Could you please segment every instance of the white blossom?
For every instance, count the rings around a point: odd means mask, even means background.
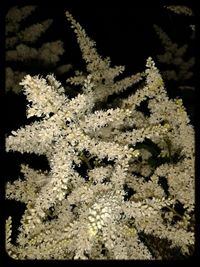
[[[115,77],[122,73],[125,67],[119,66],[111,67],[110,59],[99,56],[94,43],[68,11],[66,14],[74,29],[86,64],[87,74],[76,72],[76,76],[67,80],[73,85],[82,85],[82,92],[70,99],[65,94],[65,90],[52,74],[45,77],[26,75],[22,81],[23,90],[29,103],[27,107],[27,117],[33,117],[33,122],[17,130],[13,130],[6,139],[6,151],[17,151],[21,153],[33,153],[37,155],[45,155],[49,164],[49,171],[35,170],[24,164],[21,169],[24,178],[6,184],[6,198],[24,202],[26,207],[20,222],[16,245],[12,245],[10,216],[6,223],[6,247],[12,257],[19,259],[124,259],[148,260],[157,258],[147,241],[151,241],[153,237],[167,241],[169,250],[178,247],[183,255],[190,254],[190,250],[194,245],[194,210],[195,206],[194,191],[194,131],[184,107],[180,99],[169,99],[161,76],[152,58],[148,57],[145,72],[115,81]],[[116,108],[106,107],[106,99],[111,94],[120,92],[142,79],[144,82],[135,93],[123,100]],[[145,99],[151,115],[147,116],[137,109]],[[101,101],[105,101],[105,110],[97,106]],[[34,121],[34,117],[41,119]]]

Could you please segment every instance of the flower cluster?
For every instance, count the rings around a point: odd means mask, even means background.
[[[6,151],[18,151],[22,153],[33,153],[37,155],[45,155],[49,163],[50,171],[34,170],[27,165],[21,165],[24,178],[6,184],[6,195],[8,199],[14,199],[25,203],[26,208],[22,217],[15,246],[11,239],[11,217],[6,221],[6,247],[10,256],[19,259],[157,259],[156,253],[149,244],[153,237],[165,240],[169,249],[179,249],[182,254],[186,256],[191,254],[194,242],[194,131],[181,101],[168,98],[162,78],[152,58],[147,58],[145,73],[138,73],[126,78],[114,80],[125,70],[122,66],[112,66],[109,58],[104,59],[98,54],[94,43],[86,34],[84,30],[68,11],[66,15],[76,34],[86,67],[87,73],[76,72],[76,76],[67,80],[73,85],[82,85],[82,92],[70,100],[65,94],[63,88],[53,75],[42,77],[26,75],[21,83],[24,92],[29,102],[27,106],[27,117],[36,118],[32,123],[12,132],[6,139]],[[137,92],[121,99],[116,108],[107,106],[108,95],[117,94],[140,82]],[[146,115],[142,108],[138,109],[145,100],[150,114]],[[99,102],[104,103],[104,109],[99,108]]]
[[[184,43],[179,44],[180,41],[176,42],[175,38],[169,35],[158,25],[154,25],[155,32],[156,32],[160,40],[164,50],[162,54],[157,55],[158,60],[161,65],[163,70],[162,73],[164,80],[168,81],[172,81],[177,84],[176,89],[186,90],[194,90],[194,86],[191,79],[194,75],[194,67],[195,61],[194,54],[192,48],[194,44],[193,43],[195,36],[195,26],[193,21],[194,12],[190,7],[186,6],[172,5],[167,5],[169,6],[164,6],[164,8],[176,14],[184,15],[190,17],[191,22],[189,26],[187,21],[186,27],[191,29],[185,29]],[[189,31],[189,36],[187,37]]]
[[[187,6],[181,5],[169,5],[164,7],[166,8],[173,12],[177,14],[180,14],[188,16],[192,16],[194,15],[192,9]]]
[[[170,38],[158,25],[154,25],[155,30],[159,37],[161,41],[164,48],[164,53],[157,56],[160,63],[165,64],[168,69],[163,72],[163,75],[166,80],[173,80],[181,82],[189,80],[193,75],[193,69],[195,62],[195,61],[194,57],[188,58],[190,59],[185,58],[188,50],[188,46],[186,43],[182,45],[179,46],[177,43],[173,42]]]
[[[9,9],[6,15],[6,27],[5,31],[6,37],[5,43],[6,49],[6,91],[11,91],[17,94],[20,93],[22,88],[19,84],[21,80],[27,73],[27,68],[32,70],[31,66],[37,64],[44,67],[44,70],[48,65],[49,70],[53,65],[55,69],[55,67],[60,60],[61,55],[64,53],[63,42],[59,40],[50,42],[45,42],[39,47],[35,44],[38,40],[49,28],[53,22],[53,19],[48,19],[41,22],[33,24],[23,29],[22,25],[25,20],[36,10],[37,6],[28,5],[22,7],[14,6]],[[71,64],[67,64],[59,67],[56,71],[58,73],[63,73],[67,71],[71,68]],[[16,66],[18,65],[22,66],[19,68]]]

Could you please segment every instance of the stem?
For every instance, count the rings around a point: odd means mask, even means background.
[[[79,157],[87,166],[91,171],[92,167],[91,164],[90,164],[88,159],[83,155]]]
[[[181,219],[182,219],[182,216],[176,211],[172,208],[168,206],[167,208],[171,211],[178,217]]]

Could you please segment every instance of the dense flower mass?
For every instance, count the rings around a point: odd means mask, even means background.
[[[52,74],[45,77],[26,75],[20,83],[29,102],[27,106],[27,118],[34,117],[35,121],[11,133],[6,139],[6,150],[39,155],[45,155],[49,163],[50,171],[35,170],[24,164],[20,167],[24,178],[6,184],[6,197],[25,203],[26,208],[21,220],[21,224],[15,246],[11,239],[12,220],[10,216],[6,223],[6,246],[9,256],[18,259],[158,259],[158,254],[151,246],[151,240],[156,238],[164,242],[168,249],[178,249],[182,255],[190,255],[195,242],[194,234],[194,130],[180,99],[169,99],[162,78],[152,58],[147,59],[145,71],[125,78],[115,80],[124,70],[123,66],[112,66],[109,58],[103,58],[98,54],[94,43],[69,12],[65,13],[73,28],[86,65],[86,72],[76,72],[76,76],[67,80],[72,86],[80,85],[83,89],[75,98],[68,98],[62,86]],[[106,104],[108,97],[114,94],[122,96],[117,107]],[[138,90],[127,97],[123,97],[123,91],[138,84]],[[148,114],[140,107],[143,102],[147,104]],[[104,108],[100,107],[99,103],[104,103]]]

